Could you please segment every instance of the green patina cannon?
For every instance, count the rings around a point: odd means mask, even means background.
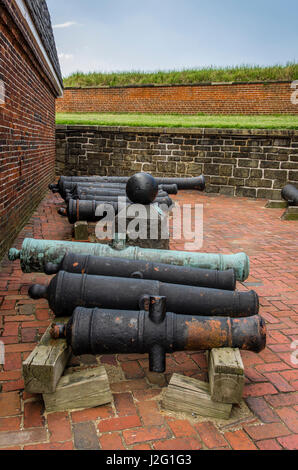
[[[166,301],[164,297],[149,296],[139,311],[108,310],[98,309],[93,310],[80,307],[76,308],[67,325],[53,324],[51,334],[54,339],[66,338],[75,355],[90,354],[112,354],[149,353],[149,368],[152,372],[163,373],[166,368],[166,353],[187,350],[193,351],[227,347],[243,349],[258,353],[264,349],[266,344],[266,326],[264,320],[259,315],[247,318],[233,319],[226,317],[207,317],[180,315],[166,312]]]
[[[9,260],[14,261],[20,259],[22,271],[26,273],[35,272],[44,272],[46,263],[60,264],[66,254],[69,253],[88,254],[103,257],[122,258],[134,260],[142,260],[153,262],[198,268],[224,271],[228,269],[234,269],[238,281],[245,281],[249,275],[249,257],[244,253],[240,253],[231,255],[221,254],[211,254],[196,252],[173,251],[165,250],[144,249],[137,247],[130,247],[122,249],[115,249],[108,245],[95,243],[80,243],[64,241],[54,241],[30,239],[25,239],[20,251],[13,248],[9,252]]]

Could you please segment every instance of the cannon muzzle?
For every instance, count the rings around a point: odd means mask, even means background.
[[[178,351],[187,351],[208,350],[227,347],[252,351],[257,353],[262,351],[266,344],[266,328],[264,320],[258,315],[249,318],[239,319],[178,315],[166,311],[166,297],[150,296],[144,304],[146,308],[138,311],[125,311],[97,309],[76,308],[67,325],[55,325],[52,329],[52,338],[66,337],[68,343],[72,348],[74,355],[91,354],[114,354],[149,353],[149,367],[152,372],[164,373],[166,366],[166,354]]]

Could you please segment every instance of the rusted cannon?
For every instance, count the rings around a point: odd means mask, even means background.
[[[138,310],[140,299],[145,295],[155,295],[167,297],[167,302],[169,310],[179,314],[184,314],[208,316],[218,316],[245,317],[259,314],[259,304],[258,295],[253,291],[242,292],[212,289],[190,286],[172,284],[151,280],[74,274],[61,271],[50,281],[49,285],[32,285],[29,289],[29,296],[33,299],[46,298],[50,307],[57,316],[70,316],[76,307],[81,306],[88,308],[100,307],[105,308],[129,310]]]
[[[285,186],[282,191],[282,198],[288,202],[290,206],[298,206],[298,189],[293,185],[289,184]]]
[[[67,204],[67,208],[62,208],[58,209],[58,213],[62,216],[67,216],[70,223],[73,224],[79,221],[95,222],[101,220],[106,213],[109,213],[109,206],[113,208],[115,214],[118,214],[119,210],[118,197],[116,199],[112,196],[101,196],[99,200],[76,200],[70,199]],[[156,202],[159,206],[163,206],[167,208],[171,207],[173,201],[168,197],[164,198],[157,198]],[[97,215],[99,208],[101,206],[103,215]],[[131,204],[129,200],[124,199],[128,205]]]
[[[128,311],[76,308],[71,318],[66,326],[57,324],[52,326],[52,338],[66,338],[68,343],[72,348],[74,355],[93,354],[112,354],[149,353],[149,367],[152,372],[163,373],[166,369],[166,354],[178,351],[193,351],[227,347],[252,351],[257,353],[262,351],[266,344],[266,326],[264,320],[259,315],[248,318],[234,319],[226,317],[205,317],[186,315],[179,315],[166,312],[166,301],[165,297],[148,296],[140,307],[141,311]]]
[[[10,261],[20,260],[20,265],[24,273],[37,272],[44,272],[44,268],[47,263],[59,264],[67,253],[89,254],[101,257],[107,257],[118,258],[133,260],[143,260],[165,264],[183,266],[189,266],[195,268],[212,269],[223,271],[230,269],[234,269],[237,280],[244,281],[248,278],[250,270],[250,264],[248,256],[244,253],[230,254],[209,253],[178,251],[148,249],[136,247],[127,247],[121,250],[113,248],[106,244],[94,243],[81,243],[65,241],[34,239],[26,238],[23,242],[21,250],[13,248],[9,250],[8,257]]]
[[[178,266],[148,262],[140,260],[131,260],[111,258],[106,258],[70,253],[63,258],[60,264],[47,263],[45,267],[45,273],[49,275],[57,274],[59,271],[63,271],[76,274],[81,274],[130,278],[154,280],[167,283],[204,287],[232,291],[236,289],[236,276],[233,269],[221,271]]]

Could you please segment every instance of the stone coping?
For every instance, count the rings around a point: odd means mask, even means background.
[[[186,134],[206,136],[218,135],[249,136],[255,136],[257,137],[262,136],[285,137],[294,137],[298,136],[298,130],[294,129],[246,129],[224,128],[203,128],[159,127],[144,127],[122,126],[108,126],[86,125],[56,125],[56,130],[75,131],[92,131],[128,133],[159,134]]]

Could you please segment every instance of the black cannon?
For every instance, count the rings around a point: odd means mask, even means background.
[[[67,208],[62,208],[58,209],[58,213],[62,216],[67,216],[70,224],[73,224],[80,221],[94,222],[98,222],[109,214],[111,209],[113,210],[115,214],[118,214],[119,207],[117,202],[109,201],[88,201],[72,200],[72,199],[68,201]],[[102,215],[97,215],[100,206]]]
[[[96,222],[102,219],[105,215],[110,213],[108,209],[112,208],[115,214],[118,214],[119,210],[121,210],[118,203],[118,198],[114,199],[113,197],[105,196],[107,197],[102,196],[99,201],[95,200],[75,200],[71,199],[68,201],[67,208],[59,208],[58,213],[62,216],[68,216],[69,223],[73,224],[79,221]],[[156,203],[160,206],[164,208],[169,208],[174,202],[168,197],[166,198],[157,198]],[[98,215],[99,207],[101,208],[101,213],[104,215]],[[131,204],[129,201],[124,199],[124,203],[126,201],[127,205]]]
[[[129,177],[103,177],[99,176],[85,177],[69,177],[61,176],[59,180],[58,184],[53,184],[49,185],[49,189],[50,189],[54,192],[59,192],[61,195],[63,191],[63,184],[67,182],[68,183],[121,183],[127,184]],[[204,191],[206,186],[205,179],[203,175],[193,178],[155,178],[158,185],[177,185],[178,189],[181,190],[186,189]]]
[[[187,314],[191,315],[244,317],[256,315],[259,311],[259,300],[255,291],[242,292],[212,289],[191,286],[171,284],[152,280],[74,274],[61,271],[51,280],[50,285],[32,285],[29,290],[29,296],[34,299],[47,298],[49,303],[50,307],[57,316],[70,316],[76,307],[80,306],[90,308],[94,307],[129,310],[138,310],[140,300],[145,295],[166,296],[169,310],[179,314]]]
[[[282,198],[288,202],[290,206],[298,206],[298,189],[293,185],[289,184],[285,186],[282,191]]]
[[[45,267],[45,273],[49,275],[57,274],[59,271],[63,271],[76,274],[82,274],[106,276],[114,276],[128,278],[157,280],[166,283],[205,287],[232,291],[236,289],[236,275],[233,269],[222,271],[193,268],[186,266],[177,266],[138,260],[129,260],[122,258],[107,258],[88,255],[83,255],[70,253],[65,256],[60,264],[47,263]]]
[[[66,338],[75,355],[92,354],[110,354],[149,353],[149,367],[152,372],[163,373],[166,369],[166,353],[188,350],[209,350],[215,348],[229,347],[252,351],[257,353],[262,351],[266,344],[266,324],[259,315],[243,319],[233,319],[226,317],[198,317],[166,313],[166,298],[156,296],[147,296],[140,307],[141,311],[119,311],[94,309],[76,308],[67,325],[52,325],[52,338]]]
[[[110,183],[86,182],[72,183],[67,181],[62,183],[62,190],[60,187],[53,190],[54,193],[59,193],[64,200],[65,200],[68,195],[72,194],[76,195],[77,188],[88,190],[88,192],[95,191],[100,189],[111,190],[126,190],[126,183]],[[159,185],[159,191],[163,191],[170,195],[170,194],[174,194],[174,195],[178,193],[178,189],[177,185],[173,184],[174,185]],[[50,185],[51,187],[54,185]]]
[[[99,189],[94,189],[90,190],[87,188],[83,188],[79,186],[75,191],[71,192],[66,191],[66,196],[65,200],[67,201],[71,199],[90,200],[106,200],[104,198],[109,197],[107,198],[112,198],[114,202],[118,200],[118,197],[125,197],[129,203],[136,202],[129,198],[128,197],[125,188],[114,189],[110,188],[106,189],[105,188]],[[158,202],[162,200],[169,202],[172,201],[169,197],[167,193],[163,191],[158,191],[157,195],[154,198],[154,200],[147,204],[157,201]]]

